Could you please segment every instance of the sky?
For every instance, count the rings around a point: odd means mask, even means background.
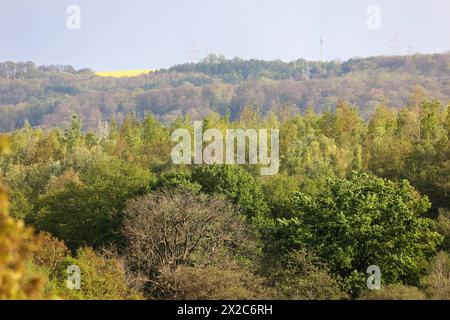
[[[311,60],[321,60],[321,37],[323,41],[322,59],[329,60],[392,54],[425,53],[442,53],[450,50],[450,0],[444,0],[220,0],[0,0],[0,61],[31,61],[39,65],[58,64],[70,64],[77,68],[90,68],[96,71],[166,68],[176,64],[194,61],[211,53],[223,55],[228,58],[258,59],[291,61],[300,58]],[[67,9],[74,5],[79,9],[79,13]]]

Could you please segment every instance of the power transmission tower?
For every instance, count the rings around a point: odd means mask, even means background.
[[[391,55],[398,55],[400,47],[399,34],[397,34],[391,39],[390,43],[391,43],[390,47],[390,51]]]
[[[408,47],[408,54],[410,55],[414,55],[414,48],[412,44],[409,44]]]
[[[321,53],[321,62],[323,62],[323,54],[324,42],[323,38],[320,38]]]
[[[192,44],[190,45],[188,53],[189,53],[189,61],[193,63],[195,63],[199,62],[200,58],[200,51],[198,45],[197,40],[194,40]]]

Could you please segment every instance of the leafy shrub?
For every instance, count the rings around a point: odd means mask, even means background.
[[[103,256],[95,253],[90,247],[78,250],[76,258],[67,257],[64,262],[59,265],[57,276],[52,280],[59,295],[66,299],[83,300],[113,300],[140,299],[139,294],[127,285],[127,279],[123,263],[119,258]],[[79,267],[81,272],[81,280],[80,289],[69,289],[66,284],[69,275],[66,271],[70,265],[75,265]]]

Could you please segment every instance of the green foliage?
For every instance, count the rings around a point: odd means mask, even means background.
[[[74,115],[73,114],[72,119],[70,126],[65,132],[63,139],[67,146],[67,150],[70,154],[71,153],[76,144],[80,139],[82,135],[82,124],[81,117],[78,115]]]
[[[435,213],[441,207],[448,207],[449,202],[450,174],[450,147],[446,117],[449,108],[444,106],[438,101],[423,100],[415,105],[404,109],[396,115],[390,110],[385,108],[379,109],[369,124],[369,132],[366,143],[367,147],[368,168],[376,175],[396,180],[406,178],[420,191],[428,196],[432,202]]]
[[[296,212],[292,219],[280,219],[278,236],[285,241],[281,246],[294,247],[306,245],[318,253],[321,258],[326,259],[331,269],[344,277],[356,296],[365,284],[365,269],[371,265],[378,265],[382,271],[384,284],[402,281],[411,284],[417,284],[424,270],[424,263],[434,252],[441,239],[439,234],[430,230],[432,220],[420,217],[430,208],[429,200],[416,194],[407,181],[397,184],[387,180],[376,178],[366,174],[354,174],[349,180],[337,179],[330,181],[329,190],[325,190],[313,200],[298,193],[294,197]]]
[[[447,298],[447,258],[442,254],[435,256],[437,250],[449,251],[450,137],[450,110],[436,100],[426,100],[423,88],[416,88],[407,107],[399,111],[382,105],[374,109],[370,122],[363,121],[364,113],[346,103],[335,100],[336,110],[310,107],[303,115],[298,114],[296,99],[305,98],[298,84],[285,81],[283,85],[260,79],[252,83],[232,83],[211,82],[207,75],[173,74],[169,80],[164,72],[145,79],[145,89],[130,93],[130,84],[123,93],[125,79],[105,85],[102,80],[75,72],[63,75],[51,70],[40,70],[42,77],[48,72],[63,82],[66,77],[86,77],[104,89],[98,104],[109,117],[116,113],[116,103],[123,114],[108,122],[93,117],[54,114],[46,119],[68,129],[32,128],[40,121],[31,119],[23,128],[9,134],[10,146],[0,136],[0,149],[9,149],[9,153],[0,156],[0,176],[10,188],[10,203],[3,195],[0,204],[9,203],[11,216],[48,233],[33,237],[30,230],[8,216],[6,231],[0,238],[4,252],[24,247],[24,256],[15,256],[20,276],[16,297],[54,297],[81,299],[117,299],[137,297],[131,287],[148,298],[227,298],[343,299],[376,294],[383,298],[424,297],[415,289],[398,285],[419,286],[430,300]],[[207,115],[204,122],[205,128],[280,128],[280,167],[279,175],[260,177],[257,165],[174,166],[171,161],[170,132],[179,127],[192,131],[192,119],[206,115],[206,107],[198,115],[194,105],[204,103],[205,96],[229,115],[224,119],[218,112]],[[81,264],[87,271],[85,291],[71,291],[65,287],[65,268],[69,264]],[[51,89],[52,93],[65,92],[64,99],[47,103],[59,110],[77,110],[77,92],[62,85]],[[366,269],[371,263],[381,267],[383,290],[365,293]],[[177,104],[192,103],[189,113],[167,124],[164,113],[175,114],[181,110]],[[346,71],[330,68],[329,72],[365,72],[359,62],[345,63]],[[113,245],[115,256],[99,254],[103,247]],[[194,249],[185,250],[189,243],[199,235],[202,239]],[[155,106],[162,109],[154,116],[147,111]],[[327,72],[317,66],[318,74],[325,77]],[[114,86],[114,94],[103,94]],[[171,250],[161,249],[162,242]],[[13,297],[10,287],[4,290]],[[139,105],[135,114],[133,102]],[[284,97],[276,97],[279,89]]]
[[[271,267],[271,277],[275,287],[283,299],[304,300],[337,300],[347,298],[347,295],[342,284],[342,279],[338,276],[331,274],[329,268],[314,254],[304,249],[300,249],[292,252],[288,256],[285,262],[277,262]]]
[[[140,299],[139,294],[127,286],[126,277],[123,264],[120,259],[113,257],[105,257],[97,254],[89,247],[78,250],[76,258],[67,257],[58,267],[57,274],[52,281],[59,295],[66,299],[77,300],[121,300]],[[81,278],[80,289],[68,289],[66,282],[69,274],[66,271],[70,265],[75,265],[79,267],[81,272],[80,276]]]
[[[271,217],[284,217],[288,216],[292,213],[292,209],[291,197],[294,192],[299,191],[299,182],[297,178],[282,173],[280,174],[268,177],[264,181],[262,187],[266,203],[267,203],[271,211]]]
[[[199,183],[192,181],[192,175],[190,171],[177,171],[173,172],[167,172],[162,174],[159,178],[154,188],[163,189],[178,188],[189,189],[195,191],[200,191],[201,187]]]
[[[8,212],[9,208],[7,189],[0,183],[0,300],[19,299],[41,299],[43,296],[43,287],[44,279],[40,276],[33,276],[28,264],[32,253],[35,249],[36,245],[33,236],[32,230],[24,225],[22,221],[17,221],[9,216]],[[9,144],[8,139],[4,136],[0,134],[0,155],[9,151]]]
[[[442,209],[439,214],[436,220],[436,223],[435,227],[436,231],[443,235],[444,237],[443,241],[440,246],[440,248],[448,253],[450,253],[450,211]]]
[[[126,200],[135,196],[145,193],[153,183],[153,178],[147,171],[135,165],[112,158],[100,158],[79,169],[80,178],[61,175],[60,181],[56,180],[58,188],[51,188],[39,201],[36,213],[27,219],[39,228],[50,232],[59,238],[63,239],[72,250],[82,246],[91,246],[97,248],[110,242],[120,243],[118,235],[122,219],[122,213]]]
[[[219,165],[209,166],[204,165],[193,168],[192,180],[201,185],[201,191],[210,194],[216,193],[220,194],[224,194],[234,201],[247,216],[253,216],[266,213],[268,209],[264,199],[261,187],[256,179],[239,166],[227,165]]]

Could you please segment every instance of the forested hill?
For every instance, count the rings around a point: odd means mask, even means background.
[[[87,69],[76,70],[70,66],[37,66],[30,62],[24,63],[0,62],[0,131],[10,131],[22,126],[27,119],[33,126],[67,127],[74,112],[83,116],[85,129],[96,127],[100,120],[115,118],[120,121],[125,115],[133,112],[139,117],[151,112],[163,121],[172,120],[182,114],[189,114],[194,119],[203,117],[213,111],[236,118],[244,107],[250,105],[264,114],[272,110],[287,109],[293,112],[302,112],[310,105],[318,112],[334,109],[342,100],[358,107],[363,117],[369,117],[378,105],[400,108],[424,96],[437,99],[446,104],[450,102],[450,53],[442,54],[363,58],[351,59],[344,62],[309,62],[302,59],[287,63],[279,61],[242,60],[237,58],[230,60],[211,55],[199,63],[179,65],[166,70],[161,70],[141,76],[128,78],[104,78]]]
[[[214,55],[210,55],[199,63],[195,64],[190,63],[188,64],[177,65],[169,69],[169,71],[186,73],[198,72],[222,79],[223,81],[231,83],[237,83],[246,80],[257,80],[265,78],[275,80],[306,80],[344,76],[351,73],[360,72],[367,72],[371,74],[378,74],[395,72],[408,74],[412,76],[431,77],[449,77],[449,54],[436,54],[434,55],[392,56],[385,56],[365,58],[354,58],[344,62],[337,60],[325,62],[309,61],[302,59],[286,63],[280,60],[274,61],[252,60],[244,60],[237,58],[232,60],[228,60],[223,57]]]

